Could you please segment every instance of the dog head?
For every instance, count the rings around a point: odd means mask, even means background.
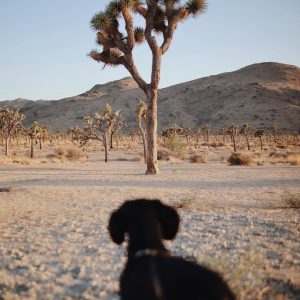
[[[125,240],[125,234],[130,232],[133,227],[143,226],[143,223],[150,219],[155,220],[155,224],[150,224],[154,226],[158,226],[162,238],[166,240],[170,240],[174,239],[178,230],[180,220],[177,211],[173,208],[160,202],[159,200],[138,199],[127,201],[116,210],[112,214],[109,221],[108,229],[113,242],[120,244]]]

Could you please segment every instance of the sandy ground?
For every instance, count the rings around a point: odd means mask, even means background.
[[[283,165],[245,166],[229,166],[225,163],[214,161],[203,164],[179,163],[160,163],[160,176],[144,176],[145,168],[144,163],[131,161],[117,161],[118,152],[114,152],[109,163],[102,162],[103,154],[91,154],[88,163],[52,163],[24,166],[14,165],[0,166],[0,187],[13,187],[13,192],[0,192],[0,299],[118,299],[118,278],[125,262],[124,254],[126,245],[118,247],[110,241],[106,228],[110,212],[125,200],[140,197],[158,198],[180,208],[181,228],[176,240],[168,245],[174,253],[209,266],[221,272],[241,299],[300,299],[300,241],[299,210],[285,208],[281,195],[285,189],[293,193],[300,193],[300,167]]]

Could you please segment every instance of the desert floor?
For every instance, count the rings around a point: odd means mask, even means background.
[[[222,273],[241,300],[248,299],[300,299],[300,210],[287,208],[282,199],[282,194],[286,190],[294,194],[300,192],[300,166],[278,165],[228,166],[225,162],[210,160],[205,164],[161,162],[159,176],[144,176],[145,166],[142,162],[130,160],[131,154],[127,155],[128,160],[119,161],[120,152],[116,151],[111,154],[111,162],[103,163],[103,153],[91,153],[88,162],[44,163],[25,166],[13,164],[0,166],[0,187],[12,187],[11,192],[0,192],[0,299],[118,299],[118,279],[125,262],[124,256],[126,245],[120,247],[112,243],[106,230],[109,214],[125,200],[141,197],[158,198],[177,207],[181,216],[181,229],[175,241],[166,243],[173,253],[209,266]]]

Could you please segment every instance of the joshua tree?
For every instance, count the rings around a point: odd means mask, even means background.
[[[236,137],[238,134],[239,130],[238,125],[237,125],[233,123],[232,124],[227,130],[227,132],[230,136],[232,141],[233,141],[234,150],[236,153]]]
[[[147,145],[147,169],[146,174],[158,174],[157,155],[157,110],[158,88],[160,80],[160,75],[162,56],[168,51],[176,29],[179,23],[191,16],[196,16],[205,11],[206,5],[205,0],[188,0],[181,6],[181,1],[175,0],[147,0],[144,5],[141,0],[112,0],[108,5],[106,10],[94,15],[91,21],[91,27],[97,31],[97,43],[102,47],[102,51],[92,50],[89,55],[96,61],[104,63],[106,65],[114,66],[123,65],[129,72],[147,97],[147,112],[146,123]],[[133,50],[136,44],[142,43],[146,40],[149,47],[152,53],[152,70],[150,83],[148,83],[142,78],[134,61],[133,56]],[[145,24],[144,28],[140,27],[134,27],[132,12],[136,13],[144,20]],[[124,20],[125,26],[125,35],[120,31],[118,19]],[[161,33],[162,40],[160,45],[155,35]]]
[[[142,137],[143,142],[144,154],[144,158],[146,164],[147,162],[147,152],[146,135],[146,131],[143,127],[141,122],[146,123],[147,107],[146,103],[145,102],[140,100],[137,107],[136,114],[136,118],[138,127]]]
[[[4,138],[5,142],[5,155],[8,156],[9,154],[9,147],[10,139],[16,128],[21,123],[24,118],[24,115],[20,113],[19,109],[15,110],[13,110],[9,108],[0,108],[0,126],[1,136]]]
[[[74,126],[76,127],[71,128],[68,130],[68,134],[71,136],[71,140],[72,144],[77,145],[81,142],[80,141],[82,134],[82,129],[78,126]]]
[[[39,135],[41,130],[41,126],[37,123],[39,122],[34,121],[32,124],[32,126],[28,129],[27,133],[30,139],[31,150],[30,153],[30,157],[33,158],[34,154],[34,140],[37,139],[38,135]]]
[[[272,132],[274,139],[275,145],[277,142],[277,131],[278,127],[276,123],[273,123],[271,127],[272,131]]]
[[[209,142],[209,140],[210,126],[207,124],[206,123],[204,127],[202,127],[202,131],[205,138],[207,145]]]
[[[263,150],[263,147],[262,138],[265,134],[265,129],[260,129],[256,131],[254,135],[254,137],[258,137],[260,140],[261,150]]]
[[[105,162],[109,161],[108,160],[108,137],[111,132],[111,129],[116,121],[119,113],[118,111],[112,115],[112,110],[109,104],[106,103],[104,107],[101,116],[97,113],[94,114],[94,118],[89,116],[84,118],[84,125],[82,137],[81,136],[82,145],[86,144],[90,139],[98,140],[103,142],[104,147],[105,151]]]
[[[249,124],[247,123],[245,123],[241,129],[241,133],[245,135],[246,139],[247,145],[248,150],[250,150],[249,136],[250,134],[251,128]]]
[[[124,121],[124,120],[123,116],[121,112],[119,112],[116,117],[116,119],[111,129],[110,136],[110,149],[113,149],[113,137],[116,133],[117,139],[117,148],[118,146],[118,135],[117,135],[121,130],[121,129],[126,127],[128,126]]]
[[[192,129],[190,128],[182,128],[181,132],[181,136],[182,135],[186,138],[186,142],[189,143],[191,135],[192,135]]]

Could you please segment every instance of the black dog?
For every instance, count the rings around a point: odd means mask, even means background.
[[[128,260],[120,280],[120,291],[122,300],[234,300],[235,297],[227,285],[218,274],[204,267],[192,262],[189,262],[179,257],[171,257],[161,239],[170,240],[174,239],[179,227],[179,217],[175,209],[169,206],[163,204],[158,200],[137,199],[139,200],[127,201],[111,215],[108,228],[112,239],[115,243],[120,244],[124,241],[126,232],[129,236],[128,247]]]

